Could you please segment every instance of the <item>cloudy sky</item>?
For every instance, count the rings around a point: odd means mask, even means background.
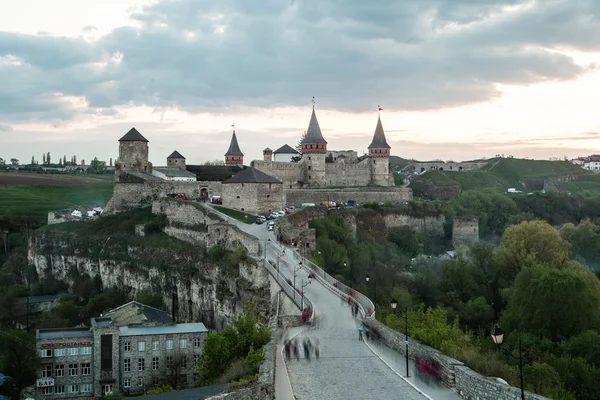
[[[159,166],[175,148],[193,164],[222,158],[228,146],[233,122],[246,162],[262,157],[262,148],[295,145],[309,121],[312,95],[316,98],[317,116],[330,149],[367,150],[376,122],[378,104],[383,108],[382,120],[393,153],[407,158],[463,160],[501,154],[535,158],[585,155],[600,151],[600,0],[375,0],[217,0],[21,0],[0,2],[0,157],[27,161],[48,151],[54,156],[75,154],[81,159],[117,157],[117,140],[134,125],[150,142],[151,161]]]

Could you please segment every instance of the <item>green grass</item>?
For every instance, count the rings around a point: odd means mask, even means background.
[[[530,179],[569,175],[583,175],[587,172],[580,167],[566,161],[533,160],[509,158],[504,158],[491,160],[489,164],[481,169],[481,171],[487,171],[499,177],[510,179]]]
[[[405,168],[408,164],[409,160],[403,158],[398,156],[390,156],[389,158],[389,162],[391,166],[395,169],[401,169]]]
[[[600,174],[595,174],[589,175],[580,176],[578,180],[574,182],[563,182],[557,183],[558,189],[562,192],[569,192],[573,194],[578,194],[587,191],[591,193],[600,193]]]
[[[214,209],[239,221],[251,224],[255,223],[257,216],[246,212],[242,211],[235,210],[221,206],[212,206]],[[247,219],[244,217],[247,216]]]
[[[30,221],[34,223],[43,223],[47,221],[47,212],[52,211],[86,205],[106,204],[112,195],[113,189],[112,180],[94,180],[98,184],[80,185],[26,185],[0,186],[0,217],[4,218]]]

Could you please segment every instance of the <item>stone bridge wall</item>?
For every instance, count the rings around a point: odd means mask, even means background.
[[[463,363],[444,354],[438,350],[425,345],[414,339],[409,338],[409,358],[416,360],[424,360],[438,367],[441,379],[448,386],[455,389],[462,398],[468,400],[515,400],[520,399],[520,389],[496,381],[492,378],[485,377],[466,367]],[[378,334],[380,339],[384,344],[400,354],[405,355],[405,335],[386,326],[373,318],[366,318],[366,325]],[[542,396],[526,392],[526,400],[550,400]]]
[[[409,188],[362,187],[364,188],[317,189],[284,189],[285,205],[299,205],[303,203],[313,203],[318,204],[322,202],[332,201],[339,202],[348,202],[348,200],[354,200],[360,203],[375,202],[382,202],[403,203],[412,200],[412,190]]]

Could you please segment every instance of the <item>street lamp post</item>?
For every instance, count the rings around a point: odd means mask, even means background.
[[[406,378],[410,377],[409,372],[409,352],[408,343],[409,345],[408,336],[408,307],[406,307],[405,310],[405,345],[406,365]]]
[[[310,273],[308,276],[308,282],[305,284],[302,278],[301,286],[302,284],[301,293],[301,310],[304,310],[303,304],[304,292],[304,287],[305,287],[310,284],[311,284],[312,280],[312,276]]]
[[[266,243],[264,253],[264,257],[266,260],[267,252],[267,248],[270,244],[271,243],[271,239],[269,238]]]
[[[505,332],[496,324],[491,335],[494,342],[498,347],[498,352],[503,351],[508,355],[513,358],[518,359],[519,363],[519,369],[521,392],[521,399],[525,400],[524,384],[523,367],[522,348],[520,335],[518,340],[519,346],[519,353],[518,357],[514,355],[508,350],[500,347],[503,341],[504,336]]]
[[[376,304],[376,283],[377,282],[373,281],[373,302],[375,306]],[[368,275],[366,275],[365,278],[367,285],[369,284],[370,280],[370,276]]]
[[[293,285],[294,291],[296,291],[295,284],[296,275],[298,271],[302,269],[302,262],[303,261],[299,262],[299,263],[297,268],[294,268],[293,279]]]
[[[398,303],[396,299],[394,298],[393,297],[390,304],[394,314],[396,314],[396,310]]]

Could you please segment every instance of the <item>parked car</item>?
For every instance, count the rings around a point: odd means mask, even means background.
[[[269,222],[267,225],[268,231],[274,231],[274,229],[275,223],[273,222]]]

